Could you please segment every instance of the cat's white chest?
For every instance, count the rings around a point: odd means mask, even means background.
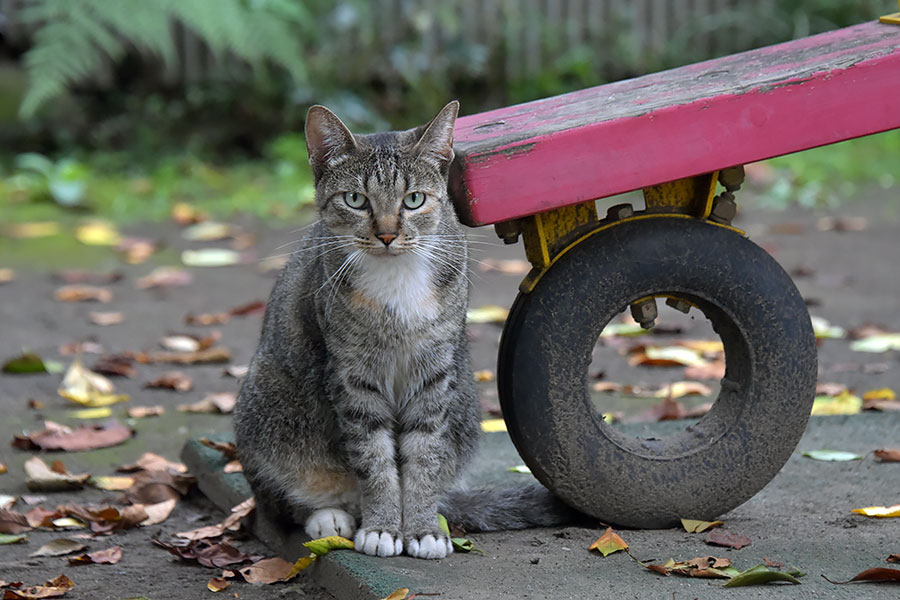
[[[395,256],[367,256],[362,260],[354,286],[362,302],[369,303],[381,308],[387,308],[391,315],[407,324],[435,319],[439,313],[439,307],[432,281],[432,267],[423,257],[413,254],[403,254]]]

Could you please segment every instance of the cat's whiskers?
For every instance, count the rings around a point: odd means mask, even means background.
[[[465,278],[467,282],[471,283],[467,270],[464,265],[461,265],[453,261],[454,255],[442,250],[438,247],[429,245],[427,242],[420,243],[409,248],[409,251],[429,261],[445,267],[449,269],[457,275]]]
[[[289,257],[300,253],[325,248],[327,249],[311,258],[311,260],[324,256],[334,251],[354,246],[353,242],[334,241],[336,242],[327,242],[315,246],[297,249],[291,252],[275,255],[271,255],[258,259],[258,262],[285,257]]]
[[[347,255],[344,260],[335,272],[324,281],[315,292],[314,295],[316,295],[347,268],[349,264],[355,261],[358,256],[363,252],[358,249]]]
[[[334,302],[337,296],[337,293],[343,283],[349,275],[355,268],[363,258],[363,251],[357,250],[351,253],[338,270],[338,278],[333,285],[326,304],[326,312],[330,314]]]
[[[308,241],[335,240],[355,237],[356,236],[344,235],[330,235],[332,236],[309,237],[302,237],[292,241],[283,244],[273,249],[273,251],[276,251],[286,247]]]

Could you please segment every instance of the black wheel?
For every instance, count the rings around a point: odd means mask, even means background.
[[[623,526],[650,528],[673,526],[681,518],[711,519],[746,501],[769,482],[788,459],[805,429],[814,395],[817,368],[815,340],[806,306],[788,275],[764,250],[728,228],[689,219],[660,217],[627,221],[597,232],[563,254],[541,278],[532,292],[518,296],[505,326],[499,354],[498,383],[501,404],[511,438],[536,477],[568,504],[596,518]],[[631,302],[649,296],[666,294],[685,299],[702,310],[722,339],[726,358],[726,374],[714,407],[696,424],[660,440],[633,437],[606,423],[592,406],[586,377],[594,345],[606,324]]]

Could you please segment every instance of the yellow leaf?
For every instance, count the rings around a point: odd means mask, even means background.
[[[302,544],[316,556],[326,555],[329,551],[337,549],[354,549],[354,544],[351,540],[338,536],[330,536],[306,542]]]
[[[504,323],[508,314],[508,309],[495,305],[486,305],[481,307],[467,310],[467,323]]]
[[[232,583],[223,578],[213,578],[208,581],[207,587],[210,591],[214,592],[218,592],[222,591],[231,585]]]
[[[405,600],[410,592],[410,588],[400,588],[395,591],[386,597],[381,600]]]
[[[134,478],[126,476],[92,476],[88,481],[89,484],[100,489],[111,491],[123,491],[129,489],[134,483]]]
[[[691,381],[678,381],[664,386],[652,394],[655,398],[671,398],[675,399],[690,395],[710,396],[712,392],[711,388],[699,382]]]
[[[488,369],[480,370],[474,372],[474,378],[476,382],[490,382],[494,380],[494,372]]]
[[[819,396],[815,398],[811,413],[813,415],[839,415],[856,414],[860,412],[862,408],[862,399],[846,390],[833,397],[823,396]]]
[[[91,419],[106,418],[112,416],[112,410],[108,407],[99,407],[95,408],[89,408],[80,410],[70,411],[68,414],[72,417],[78,419]]]
[[[690,533],[699,533],[711,528],[723,525],[725,523],[719,520],[713,521],[707,521],[687,519],[681,519],[681,522],[685,530]]]
[[[489,419],[481,421],[482,430],[486,432],[503,432],[507,431],[506,422],[502,419]]]
[[[313,563],[317,556],[314,553],[313,555],[299,558],[294,564],[293,568],[291,570],[285,578],[285,580],[289,580],[296,576],[299,572],[307,568]]]
[[[900,517],[900,504],[889,507],[879,506],[874,506],[857,509],[853,509],[852,512],[870,517],[885,518]]]
[[[98,220],[94,220],[77,227],[75,234],[76,238],[81,242],[87,245],[103,245],[107,246],[116,245],[121,242],[121,237],[119,233],[112,224],[106,221]]]
[[[82,406],[93,408],[106,406],[128,400],[129,396],[125,394],[116,394],[112,382],[104,376],[86,369],[77,358],[68,369],[58,390],[59,395]]]
[[[83,528],[87,527],[85,524],[71,517],[62,517],[52,521],[53,526],[60,529],[77,528]]]
[[[887,400],[890,401],[896,400],[896,394],[891,388],[880,388],[867,391],[863,394],[863,401]]]
[[[617,534],[613,531],[611,527],[608,527],[601,537],[597,539],[594,543],[589,546],[589,550],[597,550],[605,556],[618,551],[628,549],[627,543]]]

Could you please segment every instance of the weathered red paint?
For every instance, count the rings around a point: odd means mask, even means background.
[[[865,24],[646,76],[461,118],[456,128],[456,160],[451,177],[451,189],[462,220],[472,226],[494,223],[665,182],[900,127],[900,27],[876,23]]]

